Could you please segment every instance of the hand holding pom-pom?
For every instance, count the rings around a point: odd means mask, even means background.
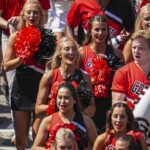
[[[25,27],[23,28],[19,31],[18,32],[16,36],[16,39],[14,47],[15,53],[17,57],[21,58],[22,63],[25,64],[33,64],[34,62],[33,57],[38,50],[39,50],[39,46],[41,42],[41,35],[39,30],[33,26],[28,26],[30,27]]]

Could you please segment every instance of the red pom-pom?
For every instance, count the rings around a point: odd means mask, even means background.
[[[19,31],[18,32],[16,36],[16,38],[14,48],[16,56],[21,58],[22,63],[30,65],[34,64],[34,60],[33,58],[34,54],[38,51],[40,43],[41,43],[41,35],[39,30],[33,26],[28,26],[30,27],[25,27],[23,28]]]
[[[108,86],[111,84],[113,75],[112,73],[112,69],[110,68],[109,67],[106,60],[103,58],[100,59],[98,56],[93,60],[93,65],[90,69],[89,72],[91,79],[91,80],[93,84],[93,88],[94,96],[97,97],[102,98],[106,98],[108,95]]]

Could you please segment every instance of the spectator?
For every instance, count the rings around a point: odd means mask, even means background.
[[[150,4],[146,4],[148,5],[143,6],[140,12],[137,17],[135,24],[135,31],[142,30],[150,30],[150,24],[149,26],[150,16]],[[131,48],[132,50],[131,45],[131,40],[129,39],[124,48],[123,53],[125,58],[125,62],[127,63],[133,61],[132,51]]]
[[[138,95],[141,93],[143,88],[149,85],[149,79],[148,77],[150,69],[150,65],[149,61],[150,55],[149,51],[150,49],[150,41],[149,43],[150,37],[150,32],[145,30],[139,30],[133,34],[131,38],[132,46],[132,52],[134,60],[134,61],[117,70],[115,74],[114,79],[112,85],[112,92],[113,104],[117,102],[118,101],[126,101],[127,103],[129,102],[132,107],[136,106],[134,102],[137,98],[138,100]]]
[[[69,11],[72,4],[73,0],[50,0],[51,5],[51,9],[49,9],[48,14],[48,21],[45,26],[47,28],[52,29],[52,30],[55,34],[57,36],[57,40],[59,40],[64,36],[64,32],[66,24],[68,11]]]

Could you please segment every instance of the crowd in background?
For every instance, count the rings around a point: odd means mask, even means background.
[[[2,89],[11,109],[15,133],[13,140],[17,150],[25,150],[27,143],[30,126],[32,124],[32,132],[33,142],[32,149],[38,150],[42,149],[51,150],[49,149],[61,150],[65,149],[70,150],[108,150],[113,149],[136,150],[145,150],[150,149],[150,140],[149,133],[150,117],[148,114],[150,107],[149,97],[143,97],[150,85],[150,19],[150,2],[147,0],[42,0],[0,0],[0,27],[1,31],[0,56],[0,74],[3,84]]]

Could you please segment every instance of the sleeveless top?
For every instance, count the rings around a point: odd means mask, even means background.
[[[113,74],[112,68],[110,67],[108,62],[106,58],[105,57],[107,57],[111,56],[116,57],[114,53],[113,48],[111,46],[107,46],[105,54],[104,53],[104,58],[100,59],[98,55],[93,52],[89,46],[84,46],[83,49],[83,55],[82,59],[81,68],[87,72],[91,78],[91,79],[93,86],[93,92],[95,97],[98,98],[107,98],[109,96],[110,92],[110,87],[112,82]]]
[[[61,75],[60,70],[61,69],[57,68],[53,70],[52,75],[51,86],[51,90],[52,88],[56,83],[56,82],[60,84],[64,82],[64,81]],[[71,80],[72,83],[75,87],[76,89],[78,85],[76,81],[75,83],[74,79],[72,82]],[[83,79],[82,74],[81,72],[80,80],[82,80]],[[82,71],[76,70],[75,74],[76,72],[80,72]],[[51,91],[50,92],[51,94]]]
[[[83,118],[82,114],[78,112],[79,113],[76,113],[72,121],[71,122],[76,128],[79,131],[74,131],[74,129],[70,128],[68,129],[71,129],[74,133],[74,134],[80,138],[81,139],[77,140],[78,145],[81,150],[88,146],[88,142],[87,131]],[[62,127],[65,127],[65,125],[68,125],[64,123],[60,116],[58,112],[53,114],[52,113],[52,117],[48,131],[49,133],[49,138],[46,143],[46,147],[50,148],[53,141],[51,140],[51,136],[55,136],[54,133],[54,131],[56,135],[57,130]],[[58,127],[59,126],[61,127]]]
[[[52,119],[50,123],[49,130],[50,131],[54,129],[52,128],[54,128],[56,124],[64,125],[65,124],[61,118],[60,117],[59,113],[57,112],[53,114],[52,115]],[[86,132],[86,127],[84,122],[83,117],[81,113],[76,113],[72,121],[71,122],[79,125],[81,129],[85,132]]]
[[[91,50],[92,49],[88,46],[89,45],[83,47],[83,54],[81,68],[89,73],[89,68],[91,68],[93,64],[93,59],[96,59],[94,58],[98,56]],[[108,56],[111,55],[115,55],[112,47],[111,46],[107,46],[106,50],[104,55]]]

